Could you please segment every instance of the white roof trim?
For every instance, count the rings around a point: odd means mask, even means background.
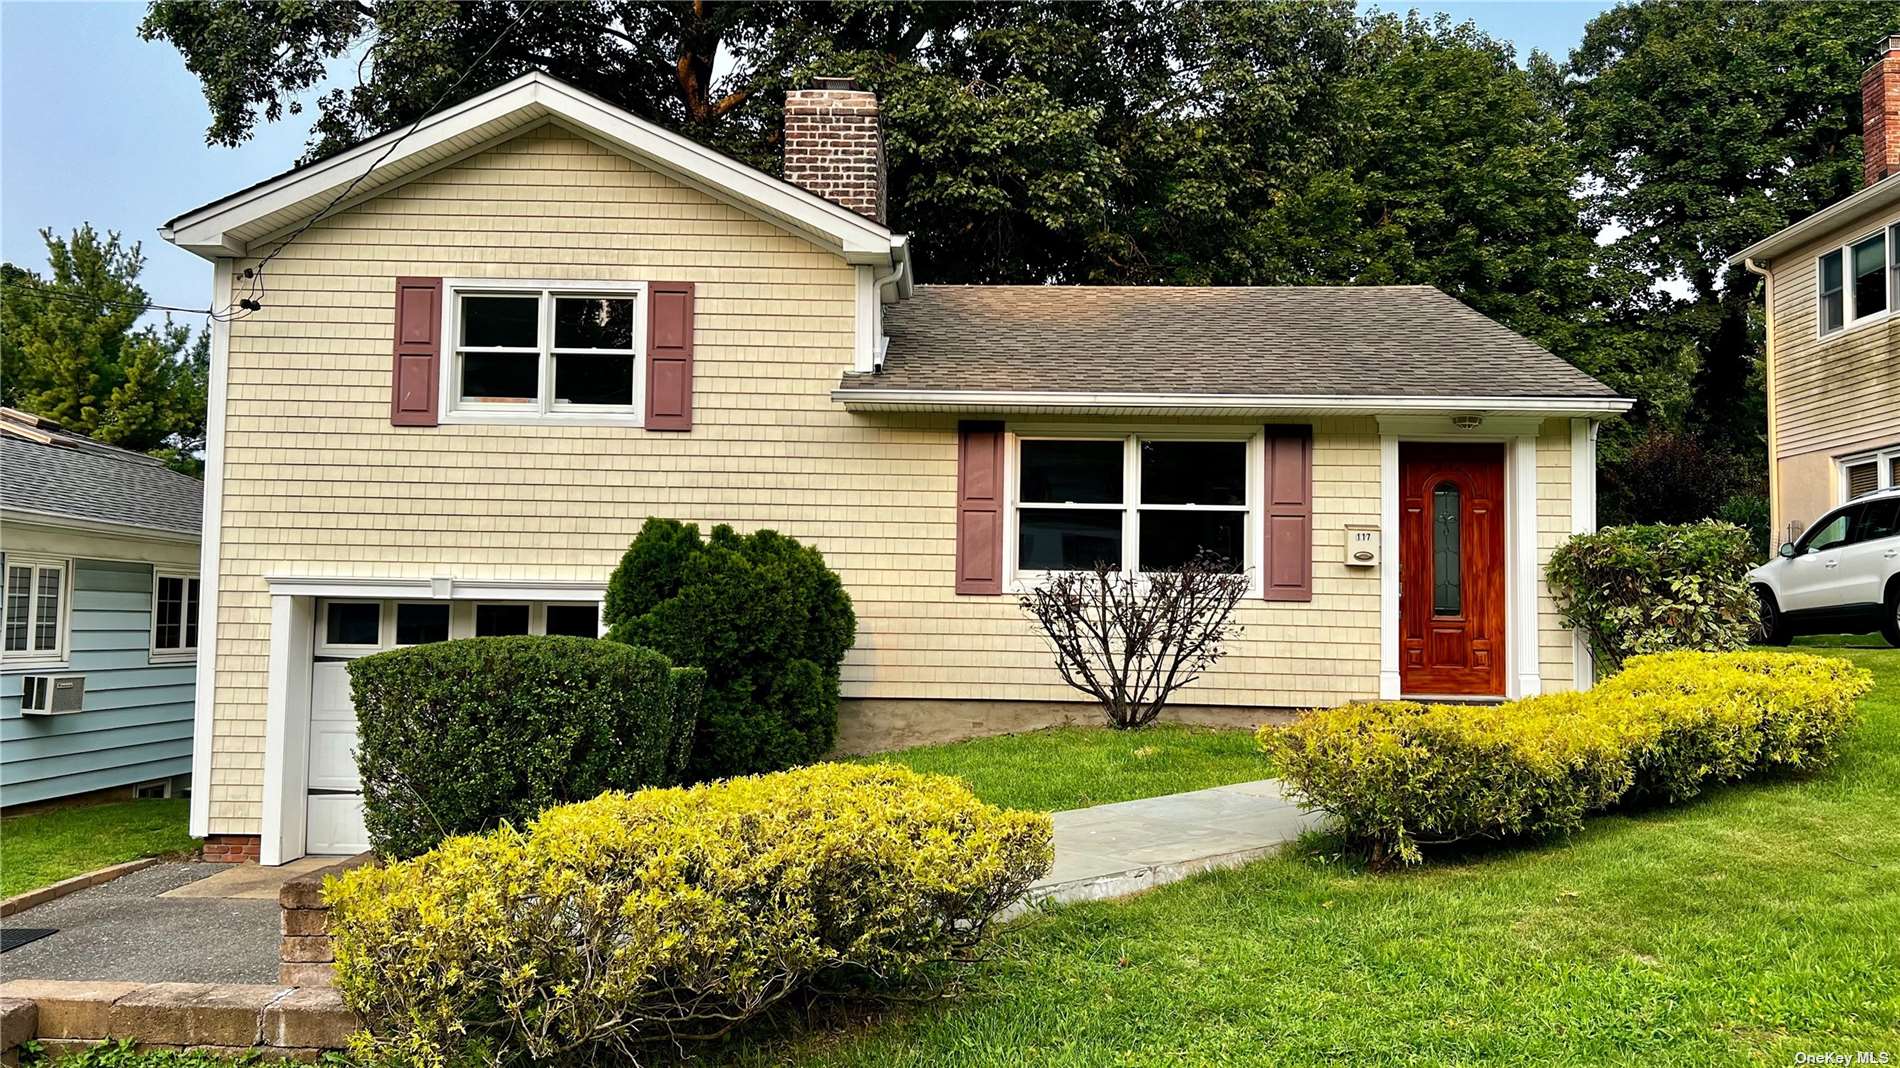
[[[864,389],[838,388],[830,396],[851,411],[1071,412],[1080,414],[1165,413],[1287,414],[1520,413],[1553,416],[1615,415],[1630,410],[1636,402],[1628,398],[1557,398],[1444,396],[1264,395]]]
[[[724,200],[791,228],[840,253],[850,262],[891,266],[898,236],[872,220],[637,117],[539,72],[531,72],[488,92],[427,117],[405,138],[406,128],[392,131],[317,163],[290,172],[187,213],[160,229],[169,242],[209,259],[252,254],[245,239],[234,232],[308,200],[333,196],[370,170],[393,141],[402,142],[381,166],[389,168],[412,156],[514,116],[526,121],[494,132],[497,139],[515,134],[523,124],[554,117],[589,133],[617,149]],[[396,187],[393,181],[366,194]]]
[[[415,578],[269,575],[264,578],[272,596],[300,596],[334,598],[507,601],[597,601],[606,595],[604,583],[581,580],[525,580],[430,578]]]
[[[1888,177],[1749,246],[1726,261],[1729,266],[1743,265],[1749,259],[1763,261],[1820,237],[1830,229],[1848,224],[1853,218],[1863,213],[1881,210],[1900,200],[1900,173]]]
[[[200,534],[180,532],[168,528],[85,518],[61,513],[9,506],[0,510],[0,522],[48,528],[74,530],[96,534],[184,544],[198,544],[201,540]]]

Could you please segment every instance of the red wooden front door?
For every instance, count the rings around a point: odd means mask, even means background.
[[[1505,683],[1504,453],[1502,444],[1400,444],[1400,548],[1401,690],[1408,695],[1504,695]]]

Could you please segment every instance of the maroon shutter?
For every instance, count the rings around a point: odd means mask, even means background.
[[[686,431],[692,427],[692,402],[694,311],[694,284],[681,282],[652,282],[649,287],[645,428],[649,430]]]
[[[1266,455],[1265,504],[1265,538],[1263,562],[1264,598],[1275,601],[1310,601],[1312,596],[1313,528],[1312,520],[1311,427],[1304,425],[1270,425],[1265,428]]]
[[[391,424],[398,426],[437,426],[441,344],[442,280],[438,278],[400,277],[396,279],[395,316],[395,337],[392,374]]]
[[[1004,432],[1001,422],[964,421],[959,424],[956,548],[957,552],[956,593],[971,595],[1001,594],[1002,588],[1003,518],[1002,504]]]

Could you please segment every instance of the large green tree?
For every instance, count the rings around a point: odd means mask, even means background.
[[[139,244],[125,245],[116,231],[101,236],[87,223],[65,238],[43,229],[49,268],[45,275],[9,262],[0,267],[0,367],[0,403],[51,419],[66,429],[115,445],[160,456],[181,470],[197,473],[205,435],[209,332],[171,323],[138,326],[149,297],[136,281],[145,261]]]
[[[1654,401],[1609,456],[1615,464],[1658,452],[1662,433],[1680,437],[1683,452],[1746,457],[1747,465],[1732,476],[1737,490],[1759,483],[1765,472],[1762,336],[1757,280],[1724,260],[1753,242],[1855,191],[1861,180],[1859,76],[1880,40],[1900,29],[1900,6],[1892,3],[1655,3],[1624,4],[1593,19],[1568,64],[1567,120],[1592,180],[1586,221],[1613,236],[1600,255],[1600,271],[1619,280],[1611,314],[1627,328],[1600,342],[1603,350],[1629,356],[1639,379],[1651,380]],[[1657,514],[1653,503],[1625,500],[1653,480],[1631,477],[1624,494],[1613,476],[1606,503],[1615,511]]]

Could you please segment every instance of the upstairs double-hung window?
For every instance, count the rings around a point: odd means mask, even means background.
[[[1856,322],[1888,314],[1900,296],[1900,226],[1893,226],[1822,254],[1817,263],[1818,316],[1819,334],[1826,335],[1837,332]]]
[[[450,384],[454,413],[523,417],[544,416],[635,415],[640,396],[641,317],[637,290],[458,288],[452,290],[453,371]]]
[[[1089,569],[1101,562],[1130,573],[1179,567],[1202,552],[1213,555],[1237,572],[1252,564],[1248,531],[1253,496],[1249,439],[1189,440],[1134,435],[1107,438],[1023,438],[1019,441],[1015,501],[1015,567],[1020,572]]]

